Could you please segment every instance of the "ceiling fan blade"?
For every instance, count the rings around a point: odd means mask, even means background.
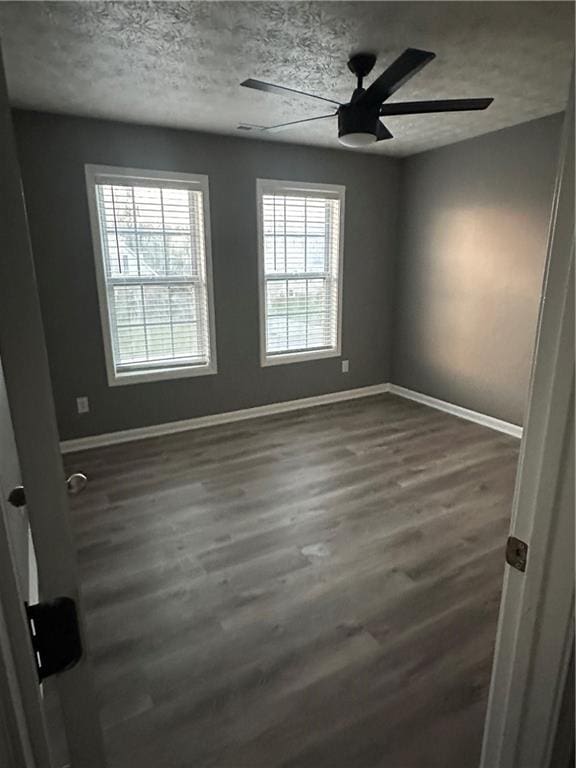
[[[254,124],[245,123],[241,123],[237,125],[237,130],[249,131],[252,130],[264,130],[265,126]]]
[[[376,137],[376,141],[379,141],[393,138],[392,134],[384,124],[379,121],[378,123]]]
[[[276,85],[253,79],[247,79],[240,84],[241,86],[262,91],[281,95],[296,94],[328,102],[340,106],[340,102],[331,99],[282,86]]]
[[[484,110],[493,102],[493,98],[476,98],[474,99],[450,99],[426,101],[403,102],[383,104],[380,110],[380,115],[404,115],[443,112],[479,110]]]
[[[299,124],[307,123],[313,121],[320,120],[328,118],[335,117],[335,113],[330,114],[318,116],[285,123],[267,127],[265,127],[261,130],[268,132],[278,132]]]
[[[369,86],[359,98],[358,103],[368,107],[373,107],[385,101],[399,88],[435,57],[434,53],[417,49],[408,48]]]

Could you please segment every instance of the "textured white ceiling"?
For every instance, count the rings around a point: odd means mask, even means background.
[[[563,110],[567,94],[573,53],[574,9],[570,2],[140,2],[1,2],[0,26],[10,93],[14,105],[27,108],[240,135],[239,122],[267,125],[327,113],[323,103],[301,97],[286,98],[238,87],[241,80],[251,77],[348,101],[355,81],[345,65],[350,53],[366,50],[379,54],[373,77],[408,46],[435,51],[438,57],[393,96],[392,101],[419,99],[494,96],[496,102],[484,112],[387,118],[386,123],[395,137],[366,151],[405,156]],[[326,120],[276,134],[256,134],[270,140],[338,147],[336,121]]]

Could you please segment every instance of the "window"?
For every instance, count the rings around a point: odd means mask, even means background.
[[[344,202],[344,187],[319,184],[302,184],[258,179],[257,186],[259,225],[260,314],[261,332],[261,364],[265,366],[340,355],[342,262]]]
[[[216,370],[209,222],[208,179],[204,176],[87,165],[86,171],[108,376],[111,385],[212,373]]]

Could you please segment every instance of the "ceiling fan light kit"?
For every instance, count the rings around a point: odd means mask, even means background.
[[[366,90],[363,86],[363,80],[371,71],[376,61],[376,55],[369,53],[357,53],[348,60],[348,67],[357,79],[357,85],[348,103],[343,104],[332,99],[252,79],[245,80],[241,85],[253,89],[282,95],[297,94],[334,104],[338,107],[333,113],[266,127],[244,124],[238,127],[244,130],[258,130],[268,132],[277,132],[304,123],[338,117],[338,138],[340,143],[351,148],[364,148],[380,141],[394,138],[391,133],[381,120],[382,116],[478,110],[486,109],[492,102],[493,98],[453,99],[426,101],[385,103],[399,88],[436,56],[431,52],[409,48],[404,51]]]
[[[364,109],[360,107],[356,107],[352,104],[340,106],[337,113],[338,119],[338,136],[340,143],[346,146],[354,148],[365,147],[377,141],[378,127],[380,124],[378,108]]]
[[[352,148],[362,148],[371,145],[377,141],[376,135],[371,133],[363,132],[351,132],[339,136],[339,140],[342,145]]]

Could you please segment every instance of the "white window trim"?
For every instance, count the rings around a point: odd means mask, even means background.
[[[217,374],[217,368],[213,278],[208,175],[204,175],[87,164],[85,168],[86,182],[100,314],[108,382],[109,386],[125,385],[163,380]],[[202,191],[204,222],[206,278],[210,348],[210,365],[201,366],[165,367],[157,371],[150,370],[116,373],[112,345],[112,331],[110,322],[106,281],[100,233],[100,227],[95,190],[96,178],[107,175],[110,179],[137,178],[153,182],[183,182]]]
[[[260,366],[266,367],[342,356],[342,312],[343,280],[344,227],[345,211],[345,186],[332,184],[300,182],[265,179],[257,178],[256,183],[256,190],[258,245],[258,276],[260,355]],[[338,272],[338,312],[336,345],[334,349],[293,352],[268,356],[266,352],[266,315],[263,232],[262,198],[264,194],[282,193],[288,191],[293,191],[304,195],[322,193],[322,196],[340,200]]]

